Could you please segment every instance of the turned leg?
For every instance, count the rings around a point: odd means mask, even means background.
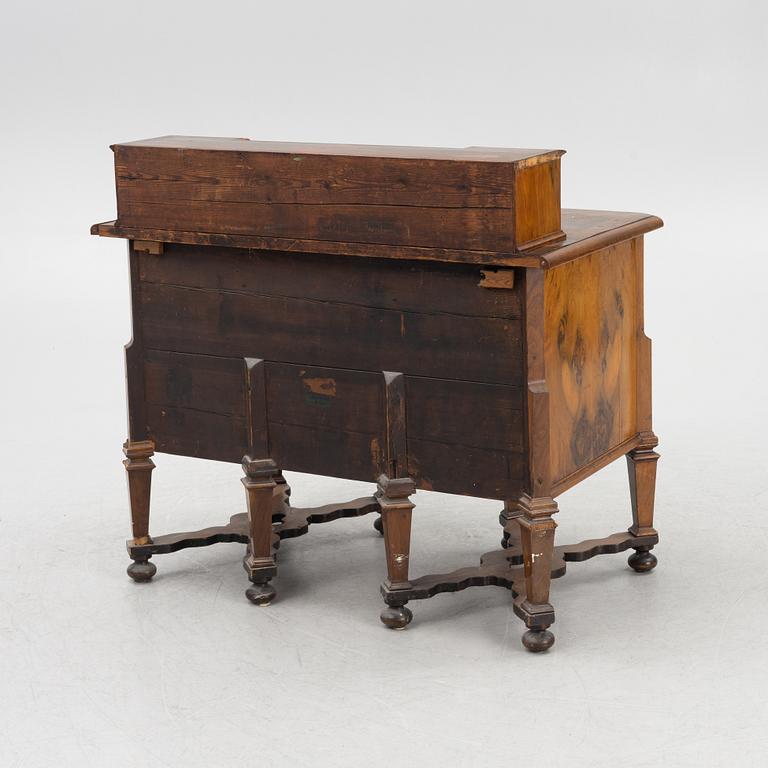
[[[506,549],[516,544],[516,531],[517,525],[514,521],[518,514],[516,511],[516,503],[505,500],[504,507],[499,516],[499,522],[503,529],[503,535],[500,543],[502,548]]]
[[[153,543],[149,533],[149,518],[151,479],[151,474],[155,466],[150,457],[154,454],[154,444],[151,440],[141,441],[133,441],[127,440],[122,447],[126,458],[123,462],[127,473],[131,514],[131,521],[133,538],[129,545],[139,546]],[[150,555],[132,556],[133,561],[126,571],[135,582],[148,582],[156,574],[156,566],[149,561]]]
[[[653,525],[656,475],[656,466],[660,455],[653,450],[658,441],[654,439],[651,445],[633,450],[627,456],[633,523],[629,530],[634,536],[657,535]],[[636,547],[634,552],[627,561],[631,568],[640,573],[651,571],[657,564],[657,559],[651,552],[651,546]]]
[[[242,465],[246,476],[241,480],[246,489],[249,529],[249,543],[248,550],[243,562],[244,567],[253,586],[247,589],[245,593],[248,599],[255,604],[261,606],[268,606],[277,594],[274,588],[269,582],[276,574],[276,564],[272,548],[273,497],[279,475],[275,462],[270,459],[254,460],[245,455]]]
[[[409,478],[390,479],[382,474],[378,481],[378,489],[376,497],[380,507],[385,545],[388,579],[382,584],[382,592],[387,606],[381,613],[380,620],[390,629],[404,629],[412,621],[412,613],[406,606],[407,600],[400,593],[406,592],[411,586],[408,579],[411,523],[413,504],[408,497],[415,492],[415,483]]]
[[[524,562],[525,586],[526,593],[525,599],[518,607],[519,614],[528,628],[522,638],[522,643],[529,651],[536,652],[547,651],[554,643],[554,635],[547,629],[554,621],[554,611],[549,601],[549,597],[555,532],[556,524],[552,517],[558,510],[556,502],[550,498],[534,498],[524,495],[518,503],[518,508],[522,513],[518,518]]]

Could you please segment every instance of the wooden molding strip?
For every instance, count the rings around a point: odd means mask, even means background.
[[[278,238],[256,236],[124,227],[113,221],[95,224],[90,228],[93,235],[133,240],[269,250],[414,260],[428,260],[453,263],[465,263],[492,266],[523,267],[547,269],[597,250],[638,236],[663,226],[662,220],[657,217],[644,214],[563,209],[562,224],[567,238],[556,243],[516,253],[385,245],[378,244]]]

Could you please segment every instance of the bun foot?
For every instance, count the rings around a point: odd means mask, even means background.
[[[246,596],[252,603],[261,607],[265,607],[269,605],[276,596],[276,591],[269,582],[262,584],[254,584],[245,591]]]
[[[380,618],[383,624],[389,628],[395,630],[404,630],[412,620],[413,616],[412,612],[406,606],[387,606],[381,613]]]
[[[135,582],[140,583],[149,582],[156,573],[157,569],[155,565],[147,559],[148,560],[138,560],[131,563],[128,567],[126,572]]]
[[[522,643],[529,652],[537,653],[546,651],[554,645],[555,637],[548,629],[530,629],[522,635]]]
[[[636,549],[634,553],[628,558],[628,565],[634,570],[639,573],[649,572],[655,568],[657,564],[657,559],[650,551],[650,547],[641,547]]]
[[[384,533],[383,526],[383,521],[381,515],[374,521],[373,525],[374,529],[380,533],[383,537]]]

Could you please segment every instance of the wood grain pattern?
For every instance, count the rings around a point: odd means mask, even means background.
[[[656,470],[659,454],[652,450],[635,450],[627,454],[627,459],[633,520],[630,533],[637,536],[652,536],[658,534],[653,526],[654,518],[655,489],[656,481]]]
[[[204,232],[305,240],[383,244],[402,244],[406,246],[515,251],[510,210],[505,209],[413,208],[391,205],[366,205],[364,214],[357,205],[305,205],[239,202],[215,202],[182,199],[174,201],[162,198],[152,202],[121,198],[117,222],[123,227],[168,228],[180,231]]]
[[[512,290],[474,290],[481,283],[482,269],[472,265],[402,261],[393,269],[389,261],[378,259],[350,259],[346,256],[250,250],[225,247],[207,247],[172,244],[167,246],[162,258],[140,255],[138,268],[141,282],[236,291],[256,296],[281,297],[339,303],[354,303],[375,308],[421,313],[510,318],[521,318],[520,291],[512,284]]]
[[[407,418],[405,378],[402,373],[383,371],[385,387],[387,465],[389,476],[397,478],[406,476],[408,463],[407,456]]]
[[[268,414],[268,399],[266,381],[266,365],[264,360],[256,358],[245,358],[243,371],[245,387],[246,421],[247,435],[247,455],[261,459],[270,457],[270,448]],[[285,482],[283,477],[278,476],[275,481],[281,484]]]
[[[144,349],[141,320],[141,288],[139,255],[128,242],[128,259],[130,279],[130,288],[132,339],[124,346],[126,384],[128,407],[128,429],[129,441],[140,442],[148,439],[146,428],[146,400],[144,378]]]
[[[248,430],[246,420],[243,416],[228,415],[168,405],[147,405],[147,431],[159,452],[238,463],[238,456],[242,457],[248,446]]]
[[[141,292],[141,319],[144,342],[148,348],[233,357],[256,357],[274,361],[371,371],[398,370],[411,374],[500,383],[517,382],[521,371],[519,321],[496,318],[462,317],[460,322],[449,323],[439,315],[376,309],[352,304],[328,304],[310,300],[259,297],[223,290],[218,291],[144,283]],[[376,339],[386,339],[386,344],[376,344]]]
[[[386,592],[408,589],[411,529],[412,510],[414,506],[409,497],[415,492],[415,486],[411,478],[389,478],[383,474],[379,477],[376,497],[380,505],[383,524],[388,577],[383,586]]]
[[[498,251],[476,251],[454,247],[443,248],[322,241],[202,232],[182,232],[162,227],[153,228],[120,226],[115,220],[94,224],[91,228],[91,235],[197,245],[246,248],[399,260],[441,262],[495,266],[513,266],[546,269],[578,258],[595,250],[642,235],[663,226],[662,219],[648,214],[567,209],[561,211],[561,227],[566,235],[565,239],[517,253]]]
[[[133,441],[129,440],[124,443],[123,451],[126,458],[123,463],[125,467],[128,481],[131,516],[131,523],[133,539],[131,543],[138,544],[152,543],[149,533],[150,497],[151,489],[151,475],[155,465],[151,458],[155,450],[155,446],[151,440],[139,441]]]
[[[408,405],[407,418],[407,432],[409,439],[421,439],[456,445],[505,451],[519,452],[523,450],[523,397],[521,387],[493,385],[471,382],[407,376],[405,384]]]
[[[245,404],[242,359],[178,353],[158,350],[146,350],[144,362],[144,374],[146,402],[151,405],[170,405],[204,411],[241,416],[245,416]]]
[[[119,225],[131,227],[164,227],[171,230],[357,243],[517,251],[516,230],[519,226],[537,243],[560,236],[559,215],[555,222],[548,213],[559,206],[559,200],[529,206],[516,204],[517,172],[535,171],[539,163],[559,167],[561,151],[517,152],[470,150],[432,155],[428,149],[419,156],[414,149],[326,147],[303,152],[300,146],[265,145],[241,140],[199,141],[193,137],[166,137],[160,140],[114,145]],[[559,186],[537,182],[537,197],[559,195]]]
[[[556,162],[549,162],[516,169],[515,203],[516,241],[519,249],[523,250],[543,243],[566,238],[561,228],[560,184],[560,160]]]
[[[408,450],[409,474],[421,489],[487,498],[503,499],[518,495],[526,480],[527,463],[524,454],[483,449],[414,438],[408,436]]]
[[[318,428],[281,424],[270,428],[270,453],[279,466],[296,471],[370,482],[386,469],[386,446],[382,436],[353,431],[329,430]]]
[[[558,482],[637,433],[637,242],[630,241],[596,252],[545,273],[545,294],[544,344],[553,438],[550,445],[553,479]]]

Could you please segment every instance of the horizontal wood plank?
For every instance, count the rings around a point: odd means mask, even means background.
[[[245,364],[242,359],[183,354],[149,349],[145,356],[145,390],[147,402],[156,405],[172,405],[225,414],[245,416],[244,370]]]
[[[462,446],[520,452],[523,448],[523,412],[522,389],[518,387],[500,386],[460,381],[454,381],[406,376],[407,434],[409,439],[423,439]]]
[[[513,250],[512,215],[508,209],[428,208],[386,205],[357,206],[351,205],[303,205],[239,202],[210,202],[191,200],[121,200],[118,212],[118,221],[121,226],[161,227],[173,230],[209,232],[222,232],[233,235],[249,235],[379,244],[507,250]]]
[[[167,405],[158,405],[148,404],[147,409],[147,431],[149,438],[155,442],[156,450],[167,453],[231,462],[239,462],[247,450],[247,427],[245,418],[240,416],[220,414]]]
[[[308,205],[351,204],[473,208],[512,208],[512,169],[510,164],[448,160],[354,157],[276,153],[250,153],[201,150],[180,153],[174,149],[122,146],[116,152],[115,169],[121,203],[179,201],[241,202]]]
[[[396,370],[417,375],[499,383],[519,382],[521,370],[520,326],[518,321],[495,318],[465,318],[449,324],[439,316],[303,300],[252,296],[231,292],[194,289],[146,283],[141,290],[141,320],[145,344],[147,348],[232,357],[254,357],[274,361],[371,371]]]
[[[615,212],[562,209],[561,225],[566,239],[525,250],[521,253],[486,250],[469,250],[455,247],[441,248],[336,242],[217,233],[181,232],[162,227],[125,227],[112,220],[91,225],[91,234],[104,237],[223,247],[275,250],[283,252],[300,252],[343,255],[347,257],[378,258],[399,261],[427,261],[494,266],[511,266],[547,269],[558,264],[574,260],[588,253],[647,233],[663,226],[663,221],[658,217],[640,213]]]
[[[484,290],[479,287],[482,277],[481,267],[438,263],[401,262],[394,268],[390,261],[375,259],[356,259],[352,264],[346,256],[309,254],[172,244],[167,246],[162,258],[139,253],[139,272],[141,281],[204,288],[220,288],[260,295],[280,296],[331,302],[353,303],[371,307],[429,313],[444,313],[475,316],[517,318],[521,317],[520,280],[514,281],[512,290]]]
[[[409,474],[416,482],[418,487],[427,490],[497,499],[516,498],[524,487],[526,462],[523,454],[488,450],[417,439],[409,437],[407,443]]]
[[[362,432],[383,437],[384,431],[384,378],[382,374],[333,368],[325,368],[272,363],[267,363],[266,370],[268,412],[270,421],[283,424],[335,430]]]
[[[275,423],[270,422],[269,427],[271,456],[279,466],[290,470],[335,477],[372,482],[386,469],[386,447],[377,435]]]

